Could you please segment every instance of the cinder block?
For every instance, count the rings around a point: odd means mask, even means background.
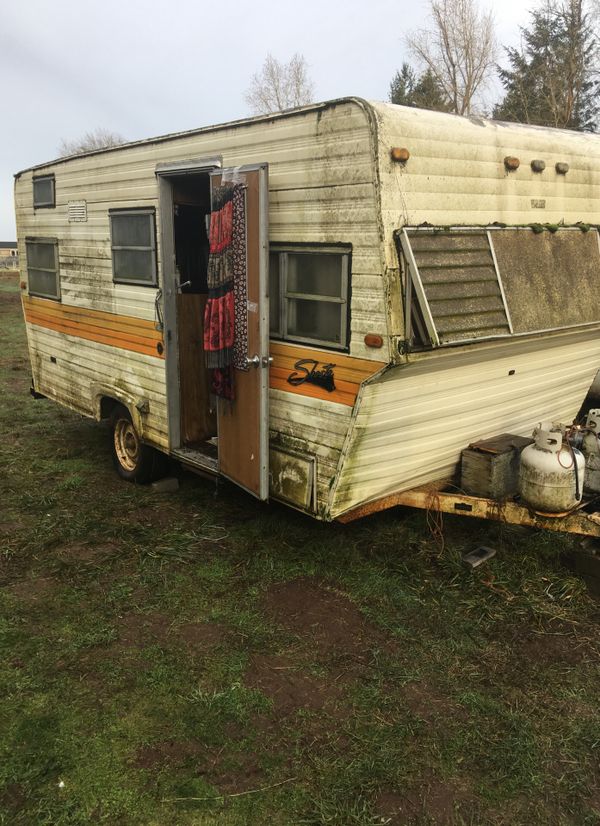
[[[175,477],[166,477],[162,479],[152,483],[152,488],[155,492],[162,493],[169,493],[176,492],[179,488],[179,480]]]

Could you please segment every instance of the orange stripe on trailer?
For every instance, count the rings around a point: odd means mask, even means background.
[[[23,307],[26,321],[33,325],[83,339],[164,359],[164,354],[158,352],[157,346],[162,343],[162,336],[155,328],[153,322],[128,316],[66,305],[51,300],[34,298],[23,296]]]
[[[270,354],[273,359],[270,371],[270,388],[278,390],[347,405],[353,406],[362,382],[376,373],[385,366],[385,362],[362,359],[331,351],[272,341],[270,345]],[[288,377],[297,371],[296,364],[304,359],[316,362],[316,370],[323,370],[326,365],[331,365],[335,390],[330,390],[317,384],[306,381],[299,384],[289,384]]]

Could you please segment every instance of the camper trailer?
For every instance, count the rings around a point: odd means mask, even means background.
[[[507,433],[528,437],[540,420],[572,423],[600,366],[600,137],[588,134],[498,122],[347,98],[60,159],[16,174],[15,192],[23,305],[35,392],[90,417],[111,421],[115,463],[122,477],[142,481],[159,474],[164,453],[190,468],[226,477],[260,499],[275,498],[322,520],[347,520],[399,503],[434,506],[428,490],[441,490],[438,480],[455,478],[462,451],[472,442]],[[223,295],[235,304],[235,336],[221,315]],[[464,498],[461,511],[487,515]]]

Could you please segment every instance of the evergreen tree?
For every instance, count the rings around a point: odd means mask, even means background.
[[[413,106],[412,97],[416,81],[416,76],[414,71],[407,62],[403,62],[401,70],[397,71],[390,84],[390,93],[389,98],[391,103],[400,105]]]
[[[451,104],[446,98],[438,81],[429,68],[419,78],[413,90],[413,101],[412,105],[422,108],[448,112],[452,110]]]
[[[418,77],[410,65],[404,61],[400,71],[396,73],[390,85],[390,101],[395,104],[422,108],[440,111],[449,111],[450,107],[437,80],[429,68]]]
[[[596,131],[599,108],[597,98],[599,87],[596,70],[597,39],[583,0],[550,0],[542,8],[531,11],[531,25],[527,28],[521,28],[522,44],[520,49],[506,48],[510,68],[499,70],[500,79],[506,91],[504,99],[494,110],[494,116],[498,119],[587,131]]]

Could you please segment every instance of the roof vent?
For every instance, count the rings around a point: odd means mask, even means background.
[[[67,205],[68,211],[68,222],[87,222],[87,202],[83,200],[81,201],[69,201]]]

